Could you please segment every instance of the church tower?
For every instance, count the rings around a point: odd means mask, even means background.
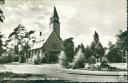
[[[54,5],[54,9],[51,19],[50,17],[50,22],[49,26],[50,30],[54,31],[53,30],[60,36],[60,26],[59,17],[55,6]]]

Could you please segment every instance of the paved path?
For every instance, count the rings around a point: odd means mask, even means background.
[[[64,80],[77,81],[84,82],[82,81],[86,82],[84,81],[89,82],[93,82],[91,81],[96,82],[118,82],[125,81],[126,83],[126,76],[101,76],[100,77],[100,73],[103,74],[104,72],[100,72],[94,71],[78,70],[68,69],[61,68],[58,64],[51,64],[35,65],[31,65],[25,64],[27,65],[23,64],[17,65],[11,65],[7,64],[3,66],[6,68],[6,71],[11,71],[15,73],[24,73],[39,74],[45,74],[49,77],[55,78],[59,80]],[[114,75],[119,74],[119,72],[106,72],[104,73],[110,73],[108,74],[112,73]],[[99,74],[99,75],[85,75],[88,74],[92,73],[93,72],[93,74]],[[122,72],[125,73],[127,72]],[[2,69],[1,71],[3,71]]]

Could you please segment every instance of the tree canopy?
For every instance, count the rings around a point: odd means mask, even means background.
[[[35,31],[27,31],[25,27],[24,26],[20,24],[20,25],[17,26],[12,33],[11,32],[8,38],[8,42],[6,43],[8,43],[8,47],[14,49],[15,56],[16,55],[21,57],[19,58],[22,58],[26,56],[22,54],[25,54],[25,51],[27,54],[27,52],[31,47],[34,43],[36,38],[31,36],[34,32]]]
[[[69,62],[72,62],[75,52],[74,54],[74,47],[73,38],[67,38],[69,39],[65,39],[64,42],[64,47],[65,49],[64,50]]]

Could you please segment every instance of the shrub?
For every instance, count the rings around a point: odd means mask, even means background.
[[[88,62],[90,64],[95,64],[96,62],[96,58],[94,56],[90,56],[92,57],[89,57]]]
[[[12,56],[8,54],[4,53],[3,53],[1,57],[0,55],[0,63],[5,64],[3,63],[8,63],[12,62]]]
[[[59,61],[60,65],[64,67],[67,67],[68,65],[68,61],[64,51],[63,50],[60,54]]]
[[[85,60],[84,55],[82,51],[82,49],[78,49],[80,50],[78,51],[73,62],[74,67],[77,68],[84,68],[84,64]]]

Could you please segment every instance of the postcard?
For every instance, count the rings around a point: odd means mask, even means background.
[[[52,83],[56,82],[60,83],[75,82],[127,82],[128,80],[128,38],[127,15],[127,0],[0,0],[0,82],[9,83],[18,83],[16,82],[25,83],[48,83],[48,82]]]

